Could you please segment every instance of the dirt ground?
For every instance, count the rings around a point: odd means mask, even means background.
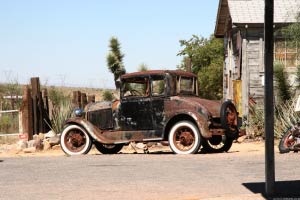
[[[60,146],[56,146],[52,147],[52,149],[44,151],[38,151],[31,153],[25,153],[21,150],[17,150],[17,144],[0,144],[0,157],[15,157],[38,156],[63,156],[65,155],[63,151],[61,150]],[[240,139],[239,140],[234,142],[229,152],[233,153],[242,154],[247,154],[251,153],[256,154],[263,154],[265,150],[264,145],[265,147],[265,145],[264,141],[252,141]],[[164,152],[171,152],[169,146],[156,145],[152,145],[149,149],[150,155],[151,153]],[[136,147],[132,147],[132,145],[131,145],[123,147],[120,153],[137,153],[142,154],[144,153],[143,149],[138,148]],[[89,153],[90,154],[101,154],[93,147]],[[274,149],[277,154],[278,152],[278,141],[275,141],[275,144]]]

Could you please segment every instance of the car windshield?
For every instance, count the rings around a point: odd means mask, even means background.
[[[193,95],[198,96],[197,93],[198,88],[197,86],[197,82],[196,78],[192,77],[186,77],[180,76],[182,77],[178,77],[177,88],[177,92],[178,94],[187,95]]]

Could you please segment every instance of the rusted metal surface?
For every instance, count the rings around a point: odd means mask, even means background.
[[[134,141],[142,142],[166,140],[171,127],[180,120],[191,120],[197,127],[202,137],[206,138],[210,138],[214,135],[224,135],[226,131],[221,125],[220,120],[220,114],[221,102],[212,100],[202,99],[198,98],[198,87],[196,75],[188,72],[173,70],[154,70],[143,72],[137,72],[123,75],[121,78],[121,92],[120,100],[112,102],[98,102],[88,104],[85,108],[86,113],[85,118],[77,118],[69,119],[67,123],[72,124],[76,124],[84,128],[89,134],[95,140],[103,144],[117,144],[121,143],[125,144]],[[192,146],[195,141],[195,137],[192,132],[187,130],[178,130],[175,139],[179,141],[177,145],[181,145],[185,148]],[[145,96],[139,91],[127,96],[124,89],[131,80],[135,84],[140,85],[140,89],[147,91]],[[153,85],[155,81],[165,84],[160,86],[164,91],[159,94],[154,92]],[[180,88],[181,80],[187,83],[191,84],[192,88]],[[227,115],[230,124],[234,120],[231,115]],[[130,87],[129,89],[135,89]]]

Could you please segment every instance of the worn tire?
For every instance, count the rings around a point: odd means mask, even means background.
[[[106,145],[96,141],[94,141],[95,148],[101,153],[104,154],[114,154],[118,153],[122,149],[124,145],[122,144],[118,144]]]
[[[228,137],[225,135],[221,136],[222,135],[218,136],[213,136],[212,138],[205,140],[203,140],[202,145],[205,152],[212,153],[217,153],[226,152],[231,148],[233,141],[233,139]],[[220,137],[222,138],[219,138]]]
[[[61,135],[60,142],[61,147],[64,152],[68,155],[79,155],[86,154],[90,151],[92,144],[91,137],[87,134],[86,130],[81,127],[77,125],[68,125],[63,131]]]
[[[238,138],[238,133],[239,135],[238,128],[238,114],[236,109],[234,105],[231,101],[227,100],[228,101],[223,102],[220,112],[220,118],[222,127],[226,130],[226,135],[228,138],[232,138],[234,139]]]
[[[283,135],[281,139],[280,140],[278,148],[279,146],[279,152],[282,153],[286,153],[290,152],[290,148],[289,147],[293,144],[289,144],[293,141],[288,141],[289,137],[292,135],[292,131],[291,129],[293,128],[289,128]]]
[[[177,123],[171,128],[169,135],[169,144],[172,151],[177,154],[192,154],[197,153],[201,145],[201,137],[198,129],[192,122],[188,121],[181,121]]]

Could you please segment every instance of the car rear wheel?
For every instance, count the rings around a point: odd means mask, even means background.
[[[101,153],[104,154],[115,154],[119,152],[123,148],[123,144],[103,144],[96,141],[94,141],[95,148]]]
[[[77,125],[68,125],[63,131],[61,135],[60,142],[61,147],[64,152],[69,155],[79,155],[86,154],[90,151],[92,143],[90,137],[85,130],[81,127]]]
[[[228,137],[225,135],[214,135],[216,136],[212,136],[212,138],[205,140],[203,140],[202,145],[204,150],[209,153],[217,153],[226,152],[231,148],[233,141],[233,139]]]
[[[197,153],[200,147],[201,143],[201,137],[198,129],[192,122],[188,121],[181,121],[177,123],[171,128],[169,135],[169,141],[170,147],[173,152],[177,154],[192,154]]]

